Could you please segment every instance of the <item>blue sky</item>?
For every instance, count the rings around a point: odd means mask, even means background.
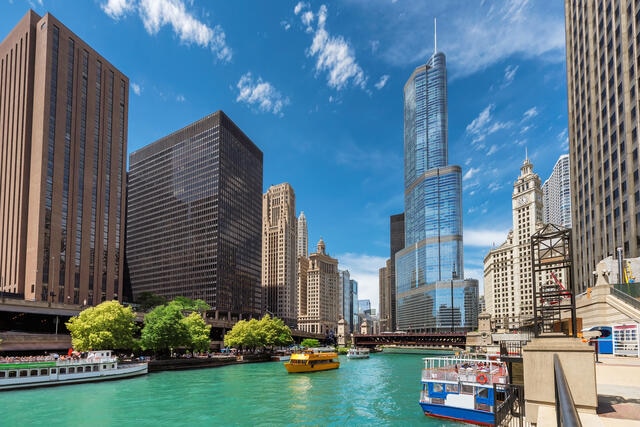
[[[217,110],[222,110],[264,151],[264,187],[289,181],[297,195],[297,212],[304,211],[309,225],[310,252],[322,236],[328,252],[359,282],[359,297],[378,307],[378,270],[389,256],[389,216],[403,211],[403,87],[412,71],[434,52],[434,18],[437,18],[437,48],[446,54],[448,71],[449,162],[463,168],[465,276],[482,281],[483,259],[493,244],[502,244],[511,226],[511,191],[526,153],[543,181],[547,179],[558,157],[568,151],[564,19],[563,2],[542,0],[487,1],[455,0],[343,0],[334,2],[151,0],[5,0],[0,5],[0,39],[32,8],[40,15],[50,12],[130,78],[128,152],[132,152]]]

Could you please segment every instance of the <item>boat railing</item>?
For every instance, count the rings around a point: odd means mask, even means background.
[[[425,366],[422,372],[422,381],[447,381],[456,382],[460,381],[484,384],[506,384],[508,381],[508,371],[505,364],[499,361],[486,359],[473,359],[465,357],[439,358],[437,357],[424,358]]]

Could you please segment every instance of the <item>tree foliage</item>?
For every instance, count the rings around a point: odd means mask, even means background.
[[[177,296],[172,302],[176,303],[181,305],[182,309],[186,311],[195,311],[201,313],[206,311],[210,309],[210,307],[203,299],[198,299],[194,300],[190,298],[182,296]]]
[[[310,348],[319,347],[320,343],[318,339],[309,338],[305,338],[301,343],[302,348],[303,347]]]
[[[210,343],[209,335],[211,326],[206,324],[199,312],[193,311],[187,316],[183,315],[185,310],[190,310],[198,306],[203,307],[198,301],[207,304],[200,300],[194,301],[187,298],[183,298],[155,308],[145,316],[145,324],[141,336],[141,344],[143,348],[162,354],[168,354],[174,349],[183,347],[190,351],[209,351]]]
[[[261,320],[253,319],[248,321],[244,320],[237,322],[231,330],[225,335],[224,340],[225,346],[251,350],[261,348],[287,345],[293,343],[290,328],[286,326],[282,320],[277,318],[272,319],[269,315],[265,315]]]
[[[140,305],[139,306],[141,311],[146,312],[154,308],[155,307],[163,305],[167,303],[167,299],[162,296],[155,294],[151,292],[146,291],[139,294],[136,299],[136,303]]]
[[[87,308],[69,320],[66,325],[71,334],[73,348],[79,351],[115,349],[133,349],[137,347],[137,343],[133,336],[136,331],[135,314],[131,308],[122,306],[118,301],[106,301],[94,307]]]

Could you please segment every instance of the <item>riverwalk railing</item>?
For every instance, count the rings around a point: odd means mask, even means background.
[[[612,295],[630,305],[637,310],[640,310],[640,300],[638,300],[634,294],[638,292],[638,291],[633,288],[629,288],[629,284],[615,284],[610,286],[610,291]],[[634,289],[633,292],[629,289]],[[637,284],[634,286],[638,286]]]
[[[503,427],[527,427],[531,425],[525,420],[525,409],[524,386],[512,384],[508,384],[504,386],[500,386],[500,391],[494,384],[494,396],[499,395],[499,392],[504,392],[507,396],[505,400],[498,405],[495,411],[495,425]]]
[[[582,425],[576,409],[574,401],[559,358],[557,354],[554,354],[554,372],[555,382],[554,386],[555,390],[555,402],[556,420],[558,426],[575,427],[581,427]]]

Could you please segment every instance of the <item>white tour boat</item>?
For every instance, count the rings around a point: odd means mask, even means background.
[[[148,363],[142,363],[118,364],[117,357],[113,356],[111,350],[89,351],[85,357],[57,357],[47,356],[5,357],[0,360],[0,391],[13,389],[90,382],[124,378],[147,374],[148,370]]]
[[[367,348],[357,347],[353,347],[348,350],[347,357],[349,359],[364,359],[369,358],[370,354],[370,350]]]

